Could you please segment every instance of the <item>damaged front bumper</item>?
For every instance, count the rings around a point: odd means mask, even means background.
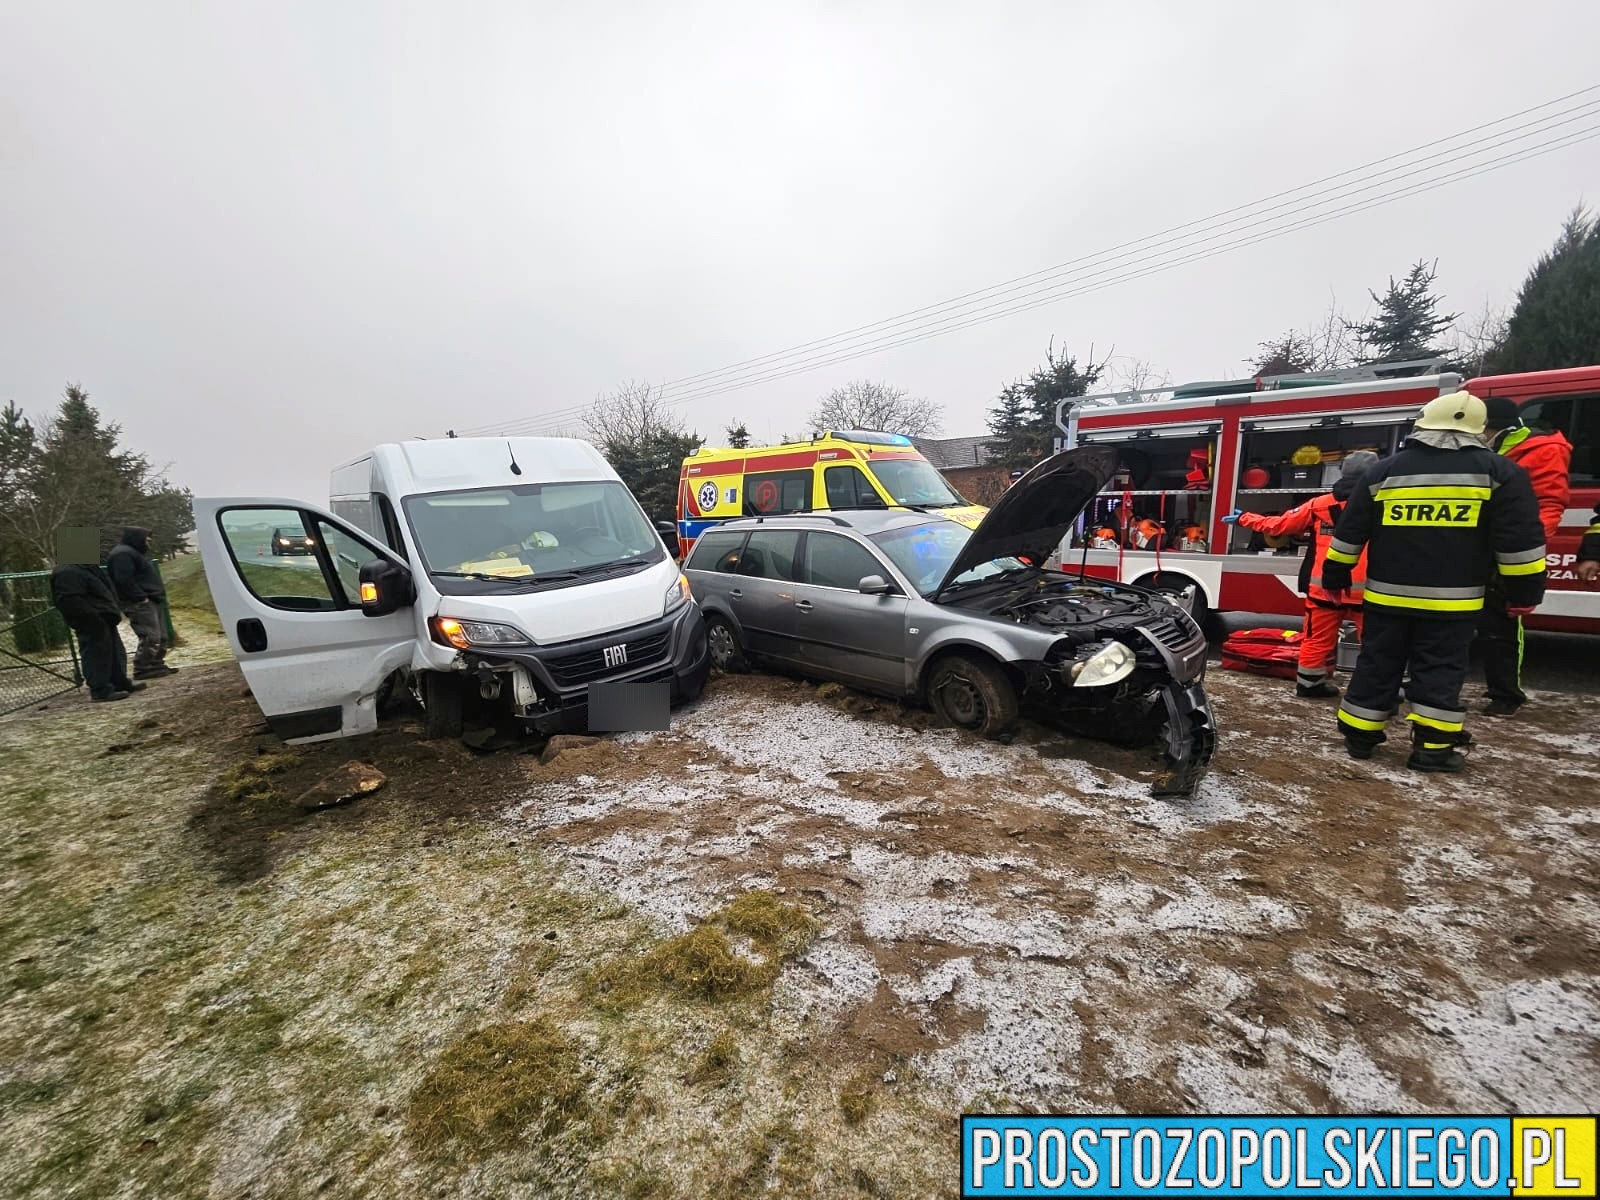
[[[1206,773],[1216,747],[1216,726],[1208,697],[1200,683],[1186,685],[1173,684],[1160,689],[1160,702],[1166,714],[1159,734],[1166,767],[1152,787],[1152,796],[1186,798],[1192,796]]]
[[[711,669],[703,616],[697,604],[690,602],[666,618],[604,635],[555,645],[508,649],[491,654],[462,653],[462,668],[481,679],[487,674],[497,676],[514,672],[510,707],[511,717],[527,728],[544,735],[587,730],[590,685],[602,683],[650,684],[668,683],[672,706],[700,695]]]

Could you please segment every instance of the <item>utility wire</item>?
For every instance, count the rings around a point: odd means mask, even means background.
[[[935,323],[933,327],[913,336],[895,337],[885,345],[858,349],[820,360],[809,360],[785,370],[769,371],[757,379],[723,382],[666,401],[670,404],[682,404],[767,382],[921,341],[1148,276],[1179,266],[1259,243],[1475,177],[1600,137],[1600,125],[1592,125],[1532,147],[1521,147],[1486,162],[1472,164],[1450,173],[1331,211],[1305,216],[1242,238],[1205,248],[1177,247],[1173,256],[1095,283],[1051,289],[1041,297],[1007,305],[1002,312]],[[552,413],[508,423],[505,431],[531,433],[560,428],[561,422],[552,420]]]
[[[1596,115],[1600,97],[1417,159],[1414,154],[1600,90],[1599,83],[1545,103],[1334,175],[1101,251],[832,336],[662,385],[664,391],[679,386],[684,392],[666,397],[668,403],[682,404],[921,341],[1204,258],[1422,192],[1588,140],[1589,127],[1533,147],[1508,147]],[[1355,205],[1308,217],[1306,211],[1344,202],[1357,195],[1492,150],[1505,154]],[[566,425],[591,406],[583,404],[458,431],[464,435],[496,430],[504,433],[541,431]],[[1283,221],[1293,222],[1195,254],[1220,237]],[[1349,181],[1321,194],[1264,207],[1269,202],[1341,178]],[[1138,266],[1142,269],[1083,287],[1086,281]],[[1394,163],[1369,179],[1363,172],[1386,163]],[[1141,265],[1172,254],[1184,255],[1149,267]],[[1066,270],[1075,264],[1095,264],[1095,269]],[[1169,235],[1185,230],[1194,231],[1176,239]]]

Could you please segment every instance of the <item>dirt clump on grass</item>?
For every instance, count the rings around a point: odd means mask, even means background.
[[[815,921],[801,908],[781,902],[770,892],[755,891],[739,896],[695,929],[667,940],[638,956],[610,959],[595,970],[591,985],[596,1001],[610,1008],[635,1007],[666,991],[711,1003],[740,996],[771,986],[785,960],[802,951],[817,927]],[[728,937],[730,932],[748,939],[752,953],[743,953]]]
[[[477,1028],[447,1049],[410,1095],[406,1118],[406,1134],[416,1148],[427,1156],[477,1155],[515,1145],[531,1136],[547,1139],[577,1126],[589,1116],[588,1082],[578,1044],[546,1019],[539,1018]]]

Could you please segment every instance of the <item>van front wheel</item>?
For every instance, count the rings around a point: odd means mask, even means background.
[[[460,679],[442,672],[429,671],[422,675],[422,698],[424,710],[425,737],[430,739],[459,737],[464,729],[462,683]]]

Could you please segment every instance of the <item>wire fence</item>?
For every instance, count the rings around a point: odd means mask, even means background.
[[[48,571],[0,574],[0,715],[39,703],[80,686],[82,677],[74,636],[57,610],[51,604]]]

